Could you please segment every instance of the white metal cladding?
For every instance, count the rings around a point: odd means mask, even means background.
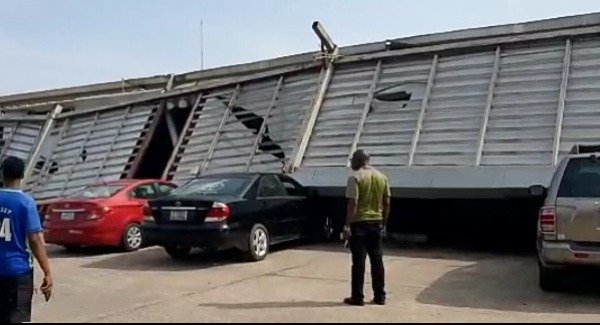
[[[68,193],[73,190],[102,180],[107,181],[120,179],[127,170],[141,139],[145,134],[153,119],[159,104],[146,104],[143,105],[104,111],[61,119],[52,132],[59,134],[60,138],[56,147],[52,153],[51,159],[56,165],[56,169],[52,174],[47,167],[41,174],[32,190],[35,197],[40,200],[58,197]]]
[[[3,136],[4,142],[2,147],[0,150],[0,159],[10,156],[14,156],[22,159],[28,161],[36,146],[41,130],[43,126],[43,122],[38,123],[34,122],[15,122],[11,125],[3,127]]]
[[[371,103],[371,109],[365,121],[364,128],[360,137],[358,148],[366,149],[373,157],[371,163],[377,166],[403,166],[407,164],[412,139],[423,98],[424,87],[427,82],[432,61],[431,59],[410,61],[394,61],[384,64],[377,89],[384,89],[398,84],[412,93],[411,99],[407,101],[383,101],[375,98]]]
[[[419,136],[416,140],[416,149],[414,161],[414,165],[443,165],[447,166],[458,165],[470,165],[474,164],[477,146],[477,142],[488,91],[488,87],[493,68],[494,52],[486,52],[446,57],[440,57],[435,74],[434,82],[424,115],[423,127]]]
[[[555,131],[559,92],[566,44],[562,41],[550,44],[544,44],[502,49],[499,73],[498,77],[483,150],[481,165],[551,165],[553,137]]]
[[[596,145],[600,143],[600,41],[597,37],[573,41],[572,59],[568,84],[564,115],[564,119],[560,147],[560,153],[565,154],[576,144],[592,144]]]
[[[295,75],[284,76],[283,83],[268,121],[268,135],[272,139],[272,143],[277,145],[284,154],[279,157],[275,156],[273,151],[266,150],[258,150],[251,163],[250,170],[257,171],[281,171],[284,162],[291,157],[304,118],[314,96],[318,82],[318,72],[309,72]],[[270,143],[267,141],[263,143],[268,146]]]
[[[188,128],[182,132],[184,138],[178,150],[169,174],[174,181],[181,182],[191,179],[195,177],[206,158],[212,141],[227,110],[228,104],[235,90],[230,88],[228,89],[214,91],[203,95],[203,102],[196,110]]]
[[[318,117],[302,164],[308,167],[333,166],[345,166],[350,148],[366,101],[368,92],[376,69],[376,62],[368,62],[363,64],[342,66],[336,68]]]

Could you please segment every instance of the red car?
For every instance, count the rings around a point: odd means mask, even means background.
[[[47,207],[44,225],[45,231],[44,236],[47,243],[61,245],[70,250],[85,246],[106,246],[121,247],[127,251],[135,251],[142,247],[144,240],[140,226],[143,222],[145,217],[151,215],[148,205],[148,200],[167,195],[177,186],[173,183],[159,180],[120,180],[88,186],[64,198],[54,201]]]

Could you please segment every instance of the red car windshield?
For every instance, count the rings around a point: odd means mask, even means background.
[[[113,196],[119,192],[125,186],[119,185],[92,185],[79,190],[72,194],[67,197],[72,198],[108,198]]]

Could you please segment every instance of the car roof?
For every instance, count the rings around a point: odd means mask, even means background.
[[[94,184],[95,185],[104,185],[102,184],[111,185],[124,185],[124,186],[142,183],[151,182],[159,182],[163,183],[165,182],[169,183],[166,181],[158,179],[120,179],[118,180],[105,181],[105,182],[101,181]]]
[[[271,172],[229,172],[227,173],[221,173],[207,174],[199,176],[198,178],[207,177],[252,177],[266,175],[284,175],[283,173]]]

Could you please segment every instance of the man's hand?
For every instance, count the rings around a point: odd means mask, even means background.
[[[343,229],[343,236],[344,240],[346,240],[350,238],[351,234],[351,228],[347,225],[345,225]]]
[[[51,276],[45,276],[43,280],[43,282],[40,288],[41,291],[45,298],[46,302],[50,300],[52,293],[53,284],[53,280]]]

